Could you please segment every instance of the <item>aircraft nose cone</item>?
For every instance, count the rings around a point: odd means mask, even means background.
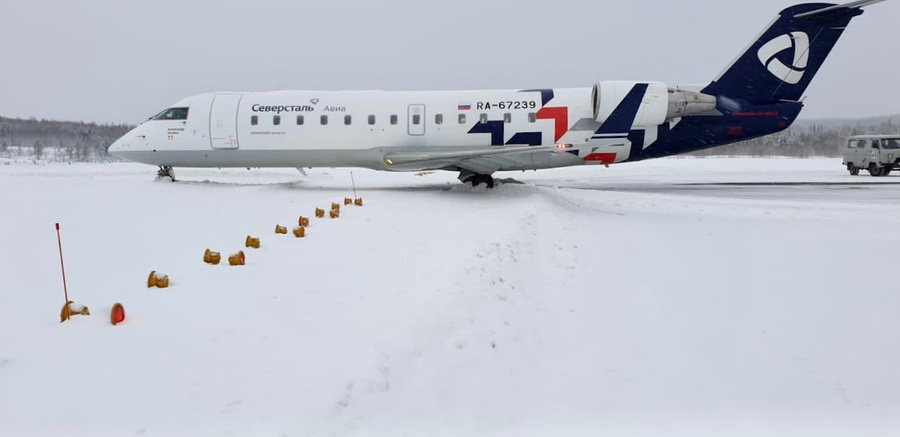
[[[108,149],[108,153],[114,156],[119,157],[123,157],[119,154],[124,151],[127,147],[128,135],[122,137],[117,140],[111,145],[110,145]]]

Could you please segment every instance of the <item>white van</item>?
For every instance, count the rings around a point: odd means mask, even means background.
[[[888,176],[894,169],[900,169],[900,134],[896,135],[864,135],[849,137],[843,155],[843,162],[850,174],[856,176],[863,169],[868,170],[873,177]]]

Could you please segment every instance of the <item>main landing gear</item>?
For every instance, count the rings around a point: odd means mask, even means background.
[[[174,170],[171,166],[159,166],[159,170],[157,174],[158,177],[161,178],[167,177],[171,179],[172,182],[176,182]]]
[[[483,184],[489,189],[494,188],[495,183],[494,178],[490,175],[479,174],[469,171],[465,170],[460,173],[458,179],[464,183],[469,184],[473,187]]]

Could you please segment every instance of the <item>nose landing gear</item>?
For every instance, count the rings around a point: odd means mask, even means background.
[[[166,177],[170,178],[172,182],[176,182],[174,170],[171,166],[159,166],[159,170],[157,174],[158,178],[162,178]]]

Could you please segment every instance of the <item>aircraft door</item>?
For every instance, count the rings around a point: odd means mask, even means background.
[[[426,109],[424,104],[413,104],[409,105],[408,114],[408,134],[414,136],[421,136],[425,134]]]
[[[219,94],[214,97],[210,114],[210,135],[211,147],[215,149],[236,149],[239,147],[237,131],[237,118],[238,108],[242,95],[240,94]]]

